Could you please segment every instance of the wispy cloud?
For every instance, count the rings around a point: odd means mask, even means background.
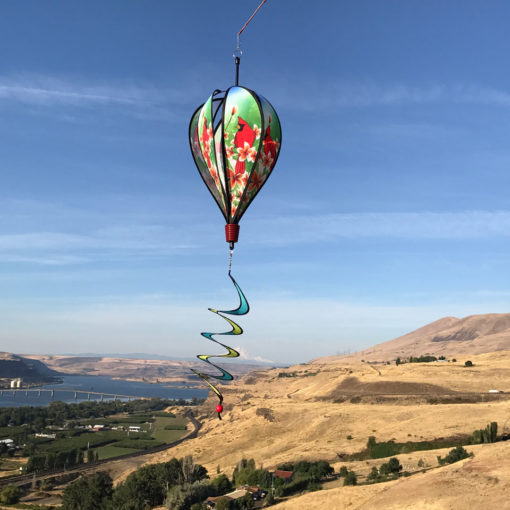
[[[194,100],[193,95],[187,87],[175,88],[155,87],[149,84],[112,82],[108,83],[93,83],[83,80],[31,74],[33,75],[0,76],[0,103],[23,105],[45,111],[52,109],[111,109],[127,115],[134,115],[138,117],[173,117],[173,109]]]
[[[467,104],[490,105],[506,107],[510,106],[510,90],[498,89],[488,86],[472,84],[422,84],[418,85],[404,84],[393,84],[383,85],[371,83],[319,82],[305,79],[298,82],[288,81],[284,78],[275,77],[272,89],[271,99],[277,107],[291,108],[295,110],[309,112],[335,111],[339,109],[352,108],[364,108],[378,106],[390,106],[432,104]]]
[[[67,265],[88,263],[105,259],[114,260],[166,256],[170,254],[188,254],[214,241],[217,233],[202,219],[188,218],[183,228],[181,218],[172,217],[159,210],[146,210],[139,216],[133,215],[131,208],[110,212],[102,210],[94,212],[89,209],[58,207],[54,204],[30,203],[26,205],[28,217],[23,221],[24,202],[18,201],[7,207],[5,203],[0,207],[0,215],[10,231],[0,235],[0,261],[35,263],[43,265]],[[243,225],[245,236],[243,244],[251,243],[278,246],[311,244],[318,242],[335,242],[341,239],[412,239],[450,241],[485,239],[507,239],[510,235],[510,211],[378,212],[334,213],[323,214],[311,207],[306,212],[302,211],[270,217],[255,215]]]
[[[252,224],[253,231],[247,238],[259,243],[263,235],[263,242],[278,245],[310,243],[318,241],[332,241],[342,238],[381,238],[457,240],[502,237],[510,237],[510,211],[463,211],[461,212],[378,212],[335,214],[314,214],[255,220]]]
[[[172,109],[184,105],[194,105],[204,99],[203,92],[197,84],[196,78],[191,78],[179,86],[167,87],[145,83],[121,82],[93,82],[82,79],[46,75],[28,74],[11,76],[0,76],[0,101],[42,108],[112,108],[130,114],[151,116],[172,114]],[[506,107],[510,106],[510,91],[477,84],[395,84],[383,85],[370,83],[320,82],[305,78],[298,83],[276,76],[271,79],[271,100],[279,107],[308,112],[327,111],[348,108],[362,108],[380,106],[445,103],[492,105]]]

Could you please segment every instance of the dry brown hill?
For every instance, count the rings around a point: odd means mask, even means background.
[[[457,362],[418,363],[399,365],[371,365],[353,360],[331,363],[316,363],[249,374],[225,389],[225,413],[222,422],[215,418],[214,407],[218,400],[211,396],[197,415],[204,424],[197,438],[167,452],[155,455],[152,463],[190,454],[213,474],[217,469],[230,475],[240,458],[254,458],[256,462],[269,468],[288,461],[325,459],[339,466],[344,455],[362,451],[370,435],[381,441],[395,440],[399,442],[429,440],[467,435],[493,421],[498,421],[501,432],[510,434],[510,351],[496,353],[470,356],[475,366],[464,368],[465,357],[459,357]],[[407,459],[408,470],[414,470],[423,452]],[[362,462],[356,469],[367,471],[371,467]],[[488,392],[493,388],[506,392],[494,395]],[[437,463],[435,451],[430,461]]]
[[[331,356],[319,359],[318,362],[333,362],[339,359],[364,359],[368,361],[382,361],[393,360],[398,357],[405,358],[422,355],[449,356],[471,355],[506,350],[510,350],[510,314],[486,314],[482,315],[473,315],[460,319],[453,317],[445,317],[400,337],[374,346],[354,354],[346,356]]]
[[[124,358],[104,357],[68,356],[60,355],[38,355],[28,354],[23,356],[27,359],[37,360],[61,374],[86,375],[99,375],[128,380],[152,382],[181,382],[187,385],[197,385],[197,378],[191,372],[190,368],[203,369],[202,362],[171,360],[159,360]],[[231,363],[229,369],[235,377],[243,375],[260,366],[247,363]]]
[[[468,451],[473,451],[474,457],[451,465],[442,467],[393,482],[355,487],[341,487],[307,494],[276,506],[280,510],[313,510],[349,508],[355,510],[383,509],[388,510],[435,510],[466,509],[478,510],[499,509],[510,509],[509,491],[510,467],[507,461],[510,451],[510,443],[504,443],[468,447]]]

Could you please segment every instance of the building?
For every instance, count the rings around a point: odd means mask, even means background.
[[[141,427],[139,426],[129,426],[129,432],[141,432]]]
[[[286,482],[287,482],[291,481],[293,473],[292,472],[292,471],[291,471],[278,470],[274,471],[274,476],[281,479]]]
[[[17,379],[12,379],[10,383],[10,388],[13,389],[18,389],[22,387],[22,379],[20,378],[15,378]]]
[[[242,487],[222,496],[213,497],[209,497],[205,502],[208,508],[215,508],[218,501],[223,498],[229,500],[236,500],[244,497],[249,494],[254,502],[254,508],[261,508],[263,505],[263,500],[267,494],[267,493],[257,486],[250,486],[244,485]]]

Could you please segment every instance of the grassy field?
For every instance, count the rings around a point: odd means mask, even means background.
[[[98,456],[99,460],[115,457],[126,454],[133,453],[140,450],[133,448],[121,448],[110,444],[110,445],[103,446],[96,449]]]
[[[173,430],[165,429],[165,427],[175,426],[177,427],[186,425],[187,421],[185,418],[177,417],[164,417],[158,416],[155,421],[153,425],[152,437],[158,441],[166,443],[170,443],[179,439],[188,432],[185,430]]]

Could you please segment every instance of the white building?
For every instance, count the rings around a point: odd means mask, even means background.
[[[12,389],[21,388],[22,386],[22,379],[20,378],[16,378],[18,379],[12,379],[10,383],[10,388]]]

